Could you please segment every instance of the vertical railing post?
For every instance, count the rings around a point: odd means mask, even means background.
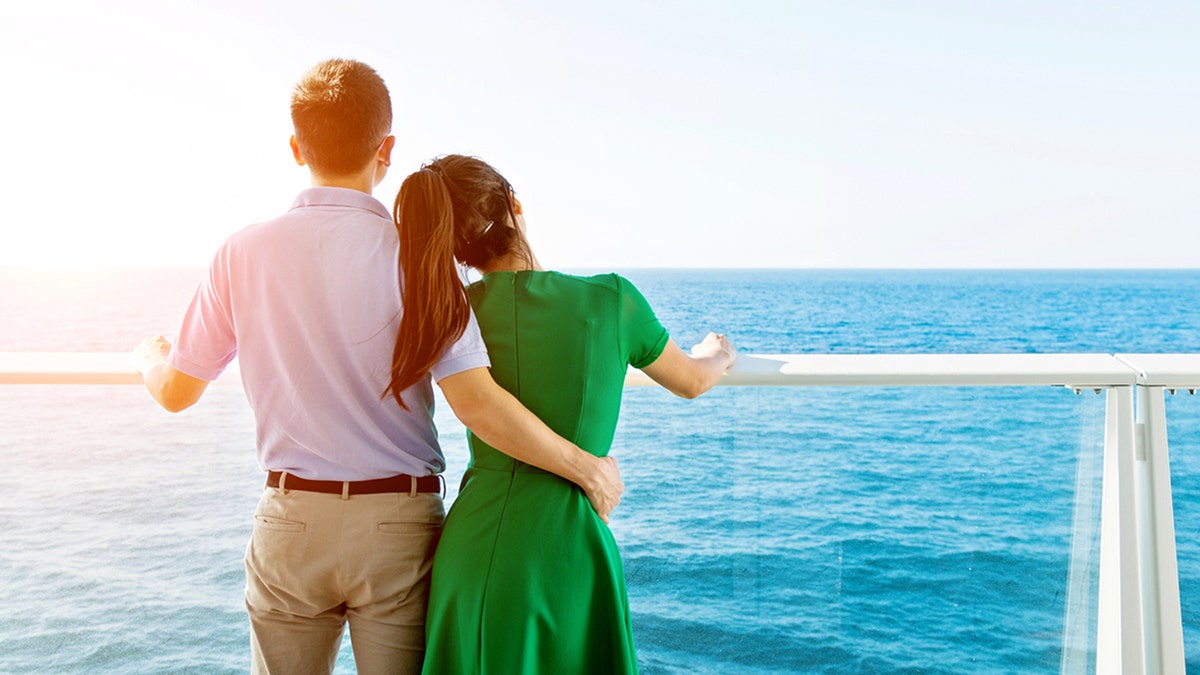
[[[1107,392],[1101,517],[1100,568],[1097,632],[1097,672],[1130,675],[1185,673],[1185,663],[1163,388],[1140,385],[1111,387]]]
[[[1140,444],[1138,455],[1138,498],[1142,551],[1141,570],[1143,577],[1142,588],[1144,608],[1146,664],[1148,672],[1172,674],[1185,672],[1185,656],[1183,645],[1181,612],[1164,398],[1162,387],[1137,386],[1137,425]]]
[[[1132,386],[1116,386],[1107,389],[1104,444],[1097,635],[1097,673],[1121,673],[1125,675],[1146,675],[1145,657],[1139,522],[1136,492],[1136,427]]]

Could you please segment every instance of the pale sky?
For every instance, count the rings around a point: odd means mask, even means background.
[[[332,56],[362,59],[380,71],[393,94],[397,143],[391,173],[375,194],[389,208],[401,179],[427,159],[450,152],[478,155],[505,173],[523,201],[535,252],[549,267],[1198,267],[1200,243],[1200,2],[727,1],[467,2],[71,0],[9,3],[0,12],[0,56],[8,66],[0,114],[0,193],[4,201],[0,264],[205,265],[225,235],[284,211],[309,178],[290,158],[288,100],[294,81],[312,64]]]

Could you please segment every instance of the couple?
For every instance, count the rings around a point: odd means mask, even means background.
[[[633,672],[637,669],[620,555],[606,521],[623,489],[615,461],[609,457],[626,368],[631,363],[676,394],[691,397],[708,390],[734,361],[735,351],[723,337],[711,334],[688,355],[673,343],[638,290],[616,274],[582,278],[541,270],[527,242],[520,204],[507,180],[481,160],[452,154],[432,162],[404,180],[391,215],[370,193],[388,171],[392,147],[390,94],[377,72],[358,61],[330,60],[310,69],[292,93],[293,155],[313,177],[287,214],[233,234],[220,248],[185,315],[176,344],[150,337],[135,349],[134,361],[153,397],[171,412],[190,407],[236,355],[256,422],[258,461],[268,475],[244,561],[254,673],[330,672],[347,620],[359,673],[432,672]],[[471,461],[443,530],[442,473],[445,466],[432,422],[432,380],[469,431]],[[483,272],[482,280],[464,289],[455,260]]]

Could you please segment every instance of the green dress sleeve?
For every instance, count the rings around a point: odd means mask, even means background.
[[[629,364],[640,369],[652,364],[659,357],[669,341],[669,334],[658,320],[649,304],[644,297],[632,283],[618,275],[616,279],[620,298],[620,339]]]

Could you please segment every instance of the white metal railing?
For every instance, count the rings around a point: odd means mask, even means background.
[[[1158,386],[1174,389],[1192,389],[1200,386],[1200,354],[1120,354],[1070,353],[1052,354],[741,354],[737,363],[720,384],[728,386],[1024,386],[1055,385],[1086,389],[1120,386]],[[129,354],[109,352],[0,352],[0,384],[141,384],[140,376],[130,368]],[[652,380],[632,368],[626,380],[626,386],[651,385]],[[225,383],[238,383],[236,366],[217,381]]]
[[[1164,400],[1164,391],[1200,388],[1200,354],[875,354],[869,355],[743,354],[720,384],[734,386],[1058,386],[1106,393],[1096,658],[1098,673],[1185,673],[1185,666]],[[0,384],[141,384],[124,353],[0,352]],[[652,380],[632,368],[626,378],[626,386],[651,385]],[[1072,672],[1087,664],[1069,658],[1064,644],[1063,670]],[[218,383],[238,383],[237,368],[231,368]]]

